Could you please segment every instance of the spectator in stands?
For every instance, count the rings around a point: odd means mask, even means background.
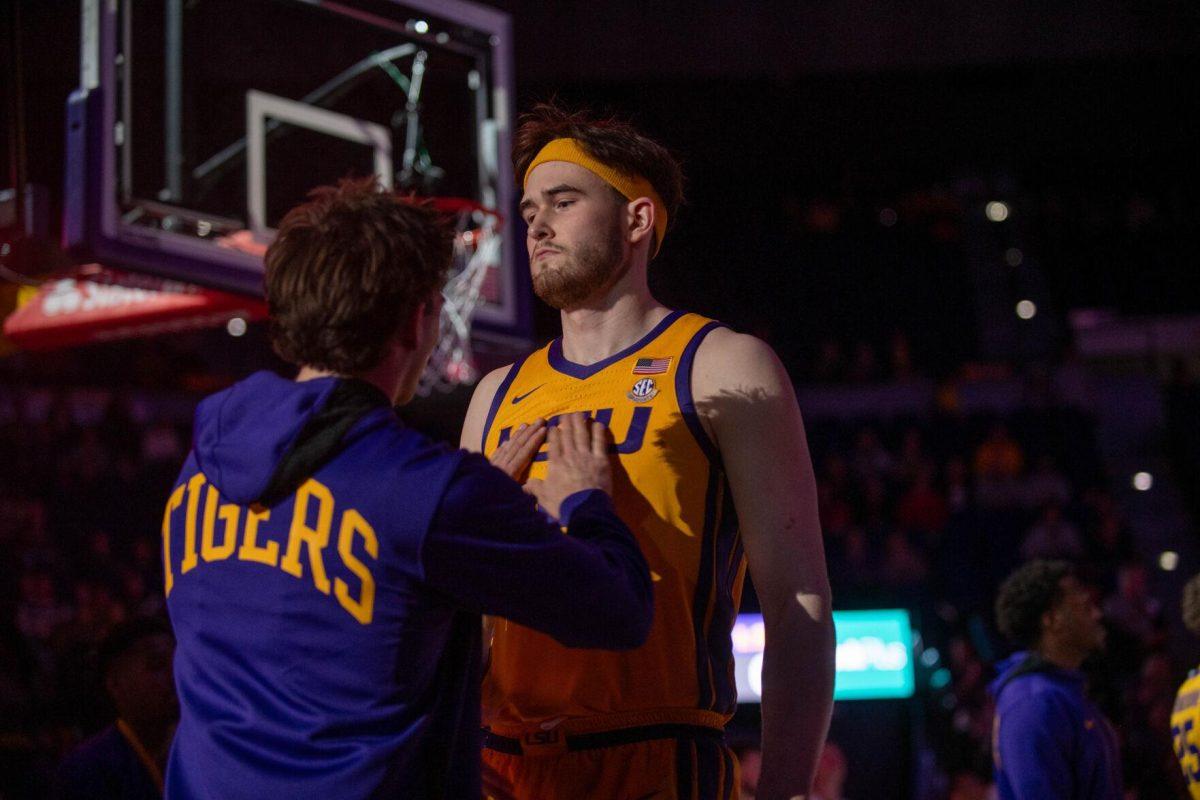
[[[10,495],[0,495],[0,548],[4,548],[0,558],[8,557],[20,562],[20,567],[48,566],[54,563],[57,554],[53,545],[48,539],[45,503],[38,497]],[[7,574],[15,574],[15,569]]]
[[[1045,506],[1038,520],[1031,528],[1022,542],[1020,548],[1021,557],[1028,560],[1037,558],[1079,560],[1084,554],[1083,540],[1076,526],[1064,518],[1061,506],[1056,502],[1051,502]]]
[[[940,533],[946,525],[949,515],[947,504],[943,496],[934,486],[933,470],[932,466],[926,465],[919,469],[910,487],[901,498],[897,508],[896,519],[901,528],[908,531],[931,535]]]
[[[987,781],[973,771],[964,769],[957,772],[952,776],[949,794],[949,800],[989,800],[994,797],[993,786]]]
[[[1157,700],[1174,692],[1173,677],[1173,668],[1170,660],[1164,652],[1156,652],[1149,655],[1142,664],[1130,705],[1134,708],[1149,709]]]
[[[113,587],[105,581],[88,577],[77,580],[73,586],[74,616],[54,632],[54,638],[61,648],[65,643],[78,642],[87,647],[94,647],[104,640],[113,628],[127,618],[127,610],[115,594]]]
[[[870,541],[864,531],[858,527],[851,527],[844,532],[831,551],[834,555],[830,558],[831,584],[835,589],[852,597],[878,588],[879,568],[876,558],[876,548],[872,547]]]
[[[137,455],[138,437],[130,435],[139,429],[135,417],[133,397],[127,390],[117,390],[110,395],[105,404],[103,413],[97,424],[100,439],[109,450],[121,456]]]
[[[913,363],[910,341],[908,337],[902,330],[898,330],[893,333],[889,345],[889,362],[891,377],[894,381],[901,382],[910,380],[917,375]]]
[[[1110,588],[1115,585],[1114,574],[1117,567],[1133,558],[1134,554],[1131,535],[1122,518],[1113,509],[1105,513],[1094,522],[1094,529],[1086,538],[1087,558],[1090,569],[1104,586]]]
[[[32,643],[47,643],[54,629],[71,617],[71,610],[58,601],[52,576],[43,570],[32,568],[22,574],[19,580],[19,594],[15,616],[16,628],[23,638]]]
[[[1073,495],[1071,484],[1058,468],[1054,457],[1048,453],[1038,457],[1036,468],[1025,478],[1023,489],[1023,501],[1026,508],[1041,508],[1053,502],[1063,507],[1069,503]]]
[[[944,764],[952,775],[963,769],[973,772],[987,774],[991,764],[990,741],[992,718],[992,703],[986,687],[987,669],[969,640],[964,634],[952,637],[945,649],[946,655],[945,663],[952,679],[933,710],[937,741]]]
[[[120,575],[121,597],[123,603],[133,616],[155,616],[161,613],[165,613],[165,604],[161,595],[155,592],[150,591],[145,575],[134,567],[126,566],[121,569]]]
[[[847,800],[844,791],[848,770],[848,762],[845,754],[839,745],[833,741],[827,741],[818,762],[817,771],[811,792],[808,796],[809,800]]]
[[[1123,640],[1131,641],[1143,653],[1147,653],[1161,646],[1165,640],[1165,631],[1162,604],[1149,593],[1147,568],[1139,561],[1128,561],[1119,568],[1117,576],[1117,590],[1104,601],[1103,607],[1106,621]]]
[[[1167,434],[1167,451],[1180,486],[1195,523],[1200,524],[1200,427],[1195,423],[1200,417],[1200,385],[1192,374],[1187,361],[1180,357],[1173,362],[1170,381],[1165,390],[1165,410]]]
[[[758,785],[761,771],[761,751],[756,745],[743,745],[733,748],[740,764],[740,794],[741,800],[754,800]]]
[[[893,517],[887,483],[882,475],[875,474],[864,477],[860,485],[861,505],[859,518],[869,537],[879,543],[894,526]]]
[[[182,459],[185,452],[185,448],[173,426],[164,421],[152,425],[146,428],[142,434],[141,441],[141,454],[143,461],[147,464],[164,464],[175,465]]]
[[[872,477],[890,477],[894,466],[894,461],[891,455],[882,444],[875,430],[868,426],[860,429],[856,435],[852,462],[855,475],[860,481]]]
[[[116,588],[104,581],[82,576],[73,583],[74,616],[55,630],[52,639],[53,657],[59,668],[55,676],[55,699],[60,708],[69,709],[70,717],[85,730],[94,729],[105,720],[105,709],[96,700],[92,677],[87,670],[81,668],[118,625],[128,618],[128,611],[118,597]]]
[[[821,342],[819,350],[813,370],[813,381],[822,384],[840,383],[844,379],[845,365],[841,345],[836,339],[828,338]]]
[[[880,572],[880,579],[885,586],[895,589],[913,589],[919,587],[928,576],[928,566],[924,557],[905,533],[898,530],[893,530],[887,534],[884,540],[884,559]]]
[[[1024,465],[1024,455],[1021,447],[1011,436],[1006,425],[1002,422],[997,422],[992,427],[987,438],[977,448],[974,455],[974,470],[977,477],[984,479],[1014,479],[1020,476]]]
[[[980,710],[987,708],[989,702],[986,684],[986,668],[975,647],[966,636],[959,635],[951,639],[947,651],[947,662],[952,678],[952,689],[960,708],[964,706]]]
[[[41,790],[32,774],[32,766],[40,754],[36,751],[31,731],[41,699],[38,685],[41,679],[35,657],[27,643],[16,630],[0,621],[0,798],[36,797]]]
[[[1006,424],[999,422],[994,424],[988,436],[976,449],[973,460],[973,465],[976,481],[976,496],[980,505],[986,508],[1005,508],[1015,506],[1019,500],[1021,488],[1018,480],[1024,465],[1023,448],[1010,436]]]
[[[169,626],[160,619],[140,618],[116,627],[101,646],[99,661],[105,688],[116,710],[117,720],[95,736],[81,744],[64,759],[56,776],[54,796],[57,800],[98,800],[102,798],[121,798],[125,800],[151,800],[162,797],[164,770],[178,712],[172,673],[174,642]]]
[[[933,461],[926,453],[921,429],[915,426],[909,426],[904,431],[902,436],[899,456],[894,470],[896,479],[907,484],[917,479],[919,473],[923,470],[934,469]]]
[[[856,346],[853,360],[850,367],[848,377],[851,382],[862,384],[876,382],[879,377],[879,367],[874,347],[869,342],[861,341]]]
[[[47,503],[40,498],[34,498],[26,508],[28,512],[21,533],[20,561],[23,568],[38,568],[50,570],[58,570],[66,567],[65,563],[68,559],[62,549],[61,543],[55,540],[50,531],[50,514],[47,510]]]
[[[85,537],[86,553],[82,567],[87,576],[99,582],[110,584],[117,582],[120,571],[118,559],[114,557],[112,538],[109,532],[103,528],[97,527],[90,530]]]
[[[86,428],[80,431],[80,440],[78,446],[67,456],[70,460],[78,478],[87,482],[100,482],[110,470],[112,459],[112,454],[106,447],[100,436],[100,432],[93,428]]]
[[[1157,797],[1186,797],[1187,787],[1179,767],[1171,734],[1171,721],[1175,698],[1173,685],[1159,686],[1159,676],[1150,674],[1165,670],[1169,680],[1175,670],[1166,655],[1159,653],[1149,657],[1143,668],[1143,677],[1132,698],[1127,698],[1127,713],[1123,730],[1127,782],[1139,800],[1151,800]]]
[[[825,460],[823,473],[818,482],[818,507],[823,532],[828,536],[838,536],[855,522],[855,511],[850,501],[851,490],[848,465],[844,457],[839,454],[832,454]]]
[[[964,459],[956,456],[949,459],[946,464],[945,475],[945,495],[949,514],[957,514],[966,510],[970,504],[971,492],[967,467]]]
[[[132,566],[137,569],[149,585],[157,587],[161,585],[161,557],[159,551],[159,543],[147,536],[142,536],[135,539],[132,545],[131,552]]]

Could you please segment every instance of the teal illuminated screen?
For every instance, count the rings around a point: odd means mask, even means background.
[[[912,655],[912,629],[908,611],[901,609],[833,611],[837,642],[835,700],[894,699],[912,697],[915,685]],[[761,700],[761,673],[765,628],[760,614],[739,614],[732,632],[732,638],[739,703],[755,703]]]

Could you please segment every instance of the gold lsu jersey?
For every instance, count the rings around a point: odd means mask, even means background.
[[[1200,800],[1200,703],[1200,674],[1193,670],[1178,691],[1171,718],[1172,734],[1176,754],[1186,780],[1191,797],[1195,800]]]
[[[746,568],[735,512],[717,449],[703,428],[691,392],[691,368],[701,340],[720,323],[696,315],[673,311],[642,339],[621,352],[592,365],[578,365],[565,359],[560,338],[513,365],[497,391],[485,424],[482,446],[488,456],[521,424],[545,417],[552,424],[562,414],[585,411],[611,428],[615,455],[613,499],[618,514],[634,532],[650,567],[655,591],[655,614],[649,638],[641,648],[623,652],[566,648],[548,636],[504,620],[496,620],[489,667],[483,685],[483,723],[496,734],[518,737],[560,726],[566,732],[588,733],[643,725],[686,724],[722,728],[737,706],[730,638]],[[545,477],[545,452],[532,463],[531,478]]]

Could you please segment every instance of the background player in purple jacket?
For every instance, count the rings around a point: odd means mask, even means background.
[[[1003,800],[1119,800],[1123,796],[1119,749],[1115,731],[1103,714],[1085,695],[1085,679],[1080,667],[1087,656],[1103,647],[1105,636],[1100,613],[1089,590],[1077,580],[1068,562],[1035,560],[1019,568],[1003,582],[995,602],[999,630],[1023,649],[999,665],[999,676],[990,687],[996,699],[993,733],[993,755],[998,796]]]
[[[117,715],[115,722],[78,746],[64,759],[57,772],[50,796],[54,800],[159,800],[163,795],[163,770],[178,716],[178,706],[171,674],[174,642],[167,624],[157,618],[136,618],[116,625],[100,646],[98,660],[106,692],[110,697]]]
[[[543,513],[515,482],[480,456],[439,446],[401,424],[391,406],[409,400],[437,336],[440,292],[451,254],[449,235],[432,211],[379,191],[373,182],[344,182],[288,213],[265,260],[276,352],[301,367],[296,381],[261,372],[202,402],[196,413],[195,443],[167,505],[163,526],[165,589],[178,644],[175,667],[182,716],[166,773],[168,798],[255,798],[479,797],[480,614],[494,614],[544,631],[570,646],[630,648],[645,640],[653,609],[648,568],[630,532],[612,511],[606,430],[576,414],[549,435],[551,467],[544,481],[532,486]],[[525,428],[494,461],[515,473],[547,438],[541,423]]]

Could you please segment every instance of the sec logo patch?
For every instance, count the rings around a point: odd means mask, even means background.
[[[646,402],[654,398],[658,393],[658,389],[653,378],[645,378],[636,382],[627,394],[627,398],[635,402]]]

